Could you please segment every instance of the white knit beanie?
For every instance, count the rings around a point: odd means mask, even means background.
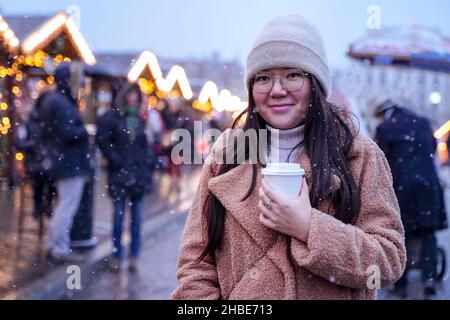
[[[299,15],[289,15],[277,17],[273,19],[266,24],[255,40],[251,48],[247,58],[246,73],[245,78],[247,86],[256,73],[260,71],[275,68],[291,67],[301,69],[314,75],[320,83],[327,97],[330,93],[331,89],[330,72],[328,65],[325,51],[323,41],[317,29],[304,18]]]

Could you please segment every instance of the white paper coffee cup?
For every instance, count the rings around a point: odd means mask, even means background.
[[[281,194],[283,197],[291,199],[296,198],[300,195],[302,183],[303,176],[305,175],[305,171],[299,164],[289,163],[268,163],[266,167],[262,169],[261,173],[265,178],[274,190]]]

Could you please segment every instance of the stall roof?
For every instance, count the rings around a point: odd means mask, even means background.
[[[84,38],[73,20],[68,16],[66,12],[60,12],[53,15],[25,16],[27,15],[17,16],[9,16],[5,18],[16,33],[21,45],[22,52],[26,54],[32,53],[45,47],[63,32],[67,35],[72,45],[82,60],[89,65],[95,64],[95,57],[89,48]]]
[[[444,36],[437,30],[419,26],[413,26],[409,27],[391,27],[380,30],[375,30],[368,33],[365,37],[354,42],[350,46],[349,51],[349,55],[353,57],[390,56],[400,58],[409,59],[412,54],[425,54],[434,53],[442,55],[446,55],[450,54],[450,40]]]
[[[5,16],[4,18],[14,32],[21,43],[30,35],[35,31],[54,15],[46,15],[32,16],[22,15],[20,16]]]

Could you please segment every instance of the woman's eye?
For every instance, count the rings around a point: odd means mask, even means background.
[[[255,79],[256,82],[263,82],[270,81],[270,77],[265,75],[259,75],[261,76],[256,76]]]
[[[301,78],[302,76],[303,75],[299,72],[292,72],[288,74],[287,74],[286,78],[289,79]]]

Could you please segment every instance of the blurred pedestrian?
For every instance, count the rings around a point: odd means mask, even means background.
[[[330,74],[322,40],[316,28],[300,16],[291,15],[274,19],[266,25],[255,41],[247,58],[246,78],[249,106],[233,123],[233,128],[239,128],[219,137],[204,165],[197,194],[190,210],[181,243],[177,274],[179,285],[171,297],[179,299],[376,299],[376,289],[398,280],[403,271],[406,259],[403,228],[387,162],[382,152],[371,139],[360,135],[338,108],[326,100],[330,90]],[[267,162],[298,162],[306,171],[300,195],[293,199],[288,199],[261,177],[261,169]],[[234,154],[234,162],[227,162],[228,153],[233,154],[233,135],[246,134],[261,128],[268,128],[270,146],[267,156],[258,153],[256,163],[250,160],[251,147],[245,142],[245,163],[238,163],[238,154]],[[259,138],[256,149],[261,150],[263,142]],[[277,134],[279,139],[270,141]]]
[[[172,151],[179,141],[172,140],[172,135],[175,130],[182,129],[190,130],[192,138],[193,136],[193,131],[183,109],[183,101],[179,98],[175,98],[166,100],[166,107],[163,109],[161,114],[164,126],[164,132],[162,137],[161,137],[162,153],[167,157],[168,169],[171,179],[171,186],[170,190],[178,194],[181,192],[180,182],[181,178],[181,165],[183,160],[182,158],[183,154],[172,155]],[[191,152],[193,147],[191,144]]]
[[[30,180],[33,190],[33,198],[34,204],[33,217],[40,220],[44,217],[51,217],[52,213],[52,202],[56,194],[56,190],[53,179],[49,176],[47,170],[44,169],[43,162],[46,151],[43,141],[43,124],[41,118],[41,114],[42,102],[50,92],[42,92],[36,101],[27,119],[21,123],[17,131],[17,135],[15,141],[16,148],[24,153],[26,174]]]
[[[48,94],[42,102],[41,117],[44,126],[43,135],[43,142],[46,152],[43,162],[44,168],[56,182],[58,199],[49,231],[48,244],[50,258],[55,261],[75,263],[82,261],[83,257],[73,252],[70,246],[70,233],[74,217],[79,207],[83,192],[86,177],[93,174],[90,162],[90,157],[88,145],[88,134],[85,128],[79,112],[77,100],[84,85],[84,73],[83,66],[78,63],[63,63],[57,69],[54,76],[57,86],[56,91]]]
[[[375,108],[375,115],[381,119],[382,123],[376,129],[376,141],[385,154],[392,172],[394,188],[400,205],[402,220],[405,228],[407,252],[412,250],[413,238],[419,237],[421,241],[422,280],[425,286],[424,295],[432,295],[436,294],[435,284],[437,259],[437,246],[435,232],[446,227],[446,217],[441,185],[439,180],[434,161],[437,144],[434,138],[430,123],[427,119],[416,115],[412,112],[395,104],[391,99],[377,97],[369,103]],[[395,291],[404,298],[407,294],[409,262],[405,272],[400,280],[395,285]]]
[[[152,177],[155,161],[145,135],[145,122],[139,115],[142,96],[139,86],[135,84],[125,84],[118,94],[111,110],[104,114],[99,121],[96,140],[103,154],[108,161],[108,190],[114,205],[114,216],[113,239],[114,250],[112,259],[109,266],[112,271],[119,271],[123,254],[122,244],[123,222],[126,205],[131,203],[131,243],[129,263],[129,271],[136,271],[141,242],[141,227],[143,198],[145,193],[151,191],[152,185]]]

